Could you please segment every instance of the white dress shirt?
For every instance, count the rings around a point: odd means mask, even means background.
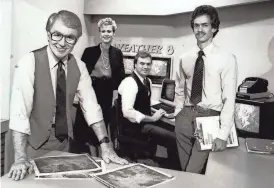
[[[35,59],[32,51],[21,59],[15,67],[14,79],[12,89],[11,101],[10,108],[10,123],[9,125],[10,129],[30,135],[31,134],[29,118],[32,110],[34,90],[35,68]],[[81,74],[77,89],[76,95],[79,99],[80,105],[83,113],[88,125],[101,121],[103,118],[101,108],[97,102],[96,96],[94,91],[92,87],[91,79],[84,63],[79,59],[75,57],[78,66]],[[48,46],[47,51],[49,63],[51,77],[54,96],[56,95],[57,73],[57,67],[58,60],[54,56]],[[63,67],[67,75],[67,61],[65,59]],[[55,116],[52,121],[55,122]]]
[[[202,101],[196,105],[204,108],[216,110],[221,112],[220,117],[221,124],[221,128],[218,137],[223,140],[226,140],[230,132],[232,125],[234,125],[234,112],[235,100],[237,81],[237,64],[236,57],[232,54],[227,53],[222,50],[218,47],[212,42],[203,51],[205,55],[202,57],[204,61],[204,77],[203,82]],[[192,86],[192,82],[195,64],[200,49],[196,45],[196,48],[192,50],[180,57],[180,61],[178,69],[176,71],[175,80],[176,84],[175,93],[175,99],[176,105],[175,116],[181,111],[184,106],[194,106],[190,101],[191,90]]]
[[[138,86],[136,82],[133,77],[129,76],[130,77],[126,77],[121,83],[118,88],[118,92],[121,96],[122,107],[122,111],[125,118],[134,123],[140,123],[145,117],[146,116],[142,113],[134,109],[134,105],[138,91]],[[142,78],[135,70],[134,72],[138,77],[141,81],[143,84],[144,82],[144,78]],[[150,83],[150,91],[152,83],[150,79],[148,77],[148,79]]]

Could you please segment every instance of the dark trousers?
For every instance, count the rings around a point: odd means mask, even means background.
[[[73,143],[71,143],[72,148],[72,152],[79,153],[90,153],[90,149],[88,145],[87,144],[96,146],[100,144],[95,133],[92,128],[87,125],[81,110],[80,105],[77,105],[77,109],[75,121],[73,129],[74,135],[74,139]],[[98,103],[101,107],[105,124],[106,126],[106,130],[108,130],[108,124],[110,123],[111,117],[112,100],[113,94],[113,87],[110,79],[106,78],[105,77],[101,78],[92,77],[92,85],[94,89]],[[98,155],[98,151],[97,149],[97,153]]]
[[[91,77],[92,79],[92,85],[94,89],[97,99],[99,105],[101,106],[104,120],[107,128],[111,118],[111,112],[113,93],[113,88],[112,84],[111,79],[105,78],[106,77],[101,78]]]
[[[197,106],[198,107],[184,107],[182,111],[176,116],[175,125],[175,130],[177,145],[179,156],[181,167],[183,171],[191,172],[196,173],[201,173],[207,160],[210,151],[200,151],[198,143],[194,137],[195,123],[195,118],[197,117],[216,116],[221,115],[219,111],[208,109],[203,109]]]
[[[144,124],[141,130],[141,132],[147,135],[148,135],[148,137],[152,139],[152,140],[155,144],[160,145],[168,149],[167,150],[167,151],[169,163],[175,164],[171,166],[177,167],[175,166],[178,165],[179,161],[178,156],[178,152],[176,146],[176,137],[174,131],[171,131],[153,124]]]

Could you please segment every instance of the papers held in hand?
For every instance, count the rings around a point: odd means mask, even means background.
[[[274,154],[274,140],[263,139],[253,138],[246,138],[246,147],[248,152],[262,154]]]
[[[212,144],[214,140],[218,135],[220,128],[220,116],[211,116],[207,117],[197,117],[196,120],[196,129],[194,135],[198,141],[200,146],[200,149],[203,150],[211,150],[212,148]],[[236,147],[239,145],[238,142],[235,125],[232,126],[227,142],[227,147]]]

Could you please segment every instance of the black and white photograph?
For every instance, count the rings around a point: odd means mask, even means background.
[[[148,166],[141,164],[134,164],[120,168],[98,175],[95,176],[96,179],[106,185],[111,187],[120,188],[149,188],[166,182],[174,179],[175,177],[172,176],[164,173],[158,170],[156,170]]]
[[[96,171],[100,169],[100,166],[96,163],[94,159],[93,159],[87,154],[80,154],[78,155],[57,156],[45,157],[37,158],[33,160],[35,173],[39,176],[42,175],[63,174],[79,172]]]
[[[93,176],[90,176],[88,172],[84,172],[86,173],[73,173],[61,174],[45,175],[35,176],[35,179],[38,180],[54,179],[58,180],[56,179],[63,180],[61,179],[74,180],[91,179],[93,179]]]
[[[95,175],[100,174],[106,172],[106,168],[105,163],[103,160],[99,159],[95,159],[95,162],[101,167],[97,170],[94,170],[82,172],[69,172],[65,173],[65,172],[61,174],[58,173],[46,175],[39,175],[39,173],[36,177],[35,175],[35,179],[40,180],[50,179],[63,180],[61,179],[75,180],[80,179],[78,180],[85,179],[90,179],[94,177]]]
[[[239,188],[268,188],[274,187],[272,146],[274,141],[274,0],[90,0],[0,0],[0,64],[1,172],[1,188],[98,188],[106,186],[114,188],[148,188],[152,187],[167,188]]]

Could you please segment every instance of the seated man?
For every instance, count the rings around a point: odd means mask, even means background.
[[[121,83],[118,89],[118,100],[122,107],[123,118],[124,116],[123,123],[127,125],[127,129],[131,129],[131,132],[134,133],[138,131],[146,135],[151,139],[157,144],[166,147],[168,152],[168,157],[170,161],[174,161],[178,158],[176,146],[175,132],[159,127],[156,123],[166,112],[161,109],[157,111],[152,115],[150,106],[151,102],[151,81],[147,76],[150,72],[152,63],[152,59],[151,55],[147,52],[139,51],[136,55],[134,59],[134,66],[135,68],[131,76],[124,79]],[[135,135],[129,135],[133,137]]]

